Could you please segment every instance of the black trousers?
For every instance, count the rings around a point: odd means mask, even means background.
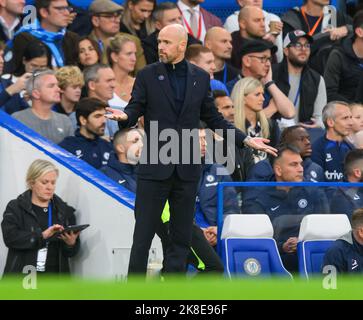
[[[161,215],[167,200],[169,201],[170,211],[169,234],[170,244],[167,249],[164,258],[164,272],[171,273],[185,272],[187,258],[189,253],[191,242],[193,221],[198,184],[198,181],[187,181],[181,180],[176,172],[166,180],[158,181],[139,178],[137,182],[137,186],[135,208],[135,218],[136,220],[131,251],[128,274],[146,274],[149,250],[154,236],[160,226]]]
[[[198,226],[194,224],[192,232],[192,238],[191,249],[188,256],[188,263],[194,266],[198,270],[203,272],[224,273],[224,268],[223,263],[214,249],[209,243],[205,237],[203,232]],[[199,268],[200,262],[198,258],[203,262],[203,269]]]

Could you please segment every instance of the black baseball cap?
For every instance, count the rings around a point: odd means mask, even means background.
[[[287,48],[290,44],[294,44],[301,38],[306,38],[310,44],[311,43],[313,42],[313,38],[302,30],[295,30],[290,32],[285,36],[285,38],[283,44],[283,48]]]
[[[277,46],[276,46],[272,43],[269,41],[257,39],[243,39],[243,45],[241,46],[240,53],[241,58],[247,54],[252,53],[262,52],[267,50],[271,50],[271,55],[275,54],[277,50]]]

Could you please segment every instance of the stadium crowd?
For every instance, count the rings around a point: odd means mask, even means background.
[[[299,7],[291,8],[280,17],[263,9],[263,0],[236,0],[240,9],[227,18],[223,26],[221,19],[203,8],[204,0],[182,0],[158,3],[154,0],[125,0],[123,7],[110,0],[93,0],[86,12],[65,0],[35,0],[36,20],[31,25],[23,14],[25,0],[0,1],[0,105],[2,110],[38,133],[94,167],[132,192],[136,192],[137,164],[141,156],[144,122],[142,117],[133,129],[119,129],[117,122],[107,118],[107,107],[123,111],[131,99],[137,73],[148,65],[158,61],[158,34],[164,28],[172,24],[182,24],[189,33],[185,60],[208,73],[215,106],[224,118],[250,137],[267,138],[278,151],[277,158],[263,151],[231,145],[201,123],[200,135],[203,164],[195,205],[192,248],[188,261],[200,271],[223,272],[223,264],[214,251],[217,239],[217,184],[222,181],[331,182],[363,182],[363,11],[358,0],[355,14],[351,16],[329,5],[329,0],[307,0]],[[224,196],[225,213],[265,213],[272,221],[286,214],[344,213],[352,220],[353,211],[363,207],[363,191],[356,188],[331,188],[324,190],[316,188],[270,187],[262,192],[258,187],[250,189],[227,187]],[[363,261],[363,213],[359,211],[353,217],[354,230],[338,252],[330,252],[325,261],[338,264],[341,272],[362,272],[361,268],[343,268],[344,260],[356,255]],[[50,243],[49,272],[69,271],[65,261],[55,262],[60,250],[65,250],[67,256],[73,256],[79,249],[78,234],[70,234]],[[2,226],[5,242],[10,249],[10,259],[24,244],[14,233],[28,227],[21,218],[15,223],[11,214],[19,205],[13,200],[6,209]],[[297,230],[288,229],[277,242],[283,261],[289,271],[297,272]],[[36,253],[60,227],[52,228],[43,220],[35,224],[36,233],[27,262],[36,259]],[[33,210],[39,216],[48,202],[31,202],[31,192],[37,176],[22,197],[28,209],[20,214],[28,215]],[[158,232],[165,251],[168,247],[168,207],[166,203]],[[233,165],[232,173],[217,175],[218,168],[227,171],[212,150],[220,150]],[[74,220],[73,210],[55,196],[55,200],[69,213],[69,218]],[[49,163],[37,163],[46,167],[56,181],[57,169]],[[9,260],[6,272],[20,271],[20,265],[11,271]]]

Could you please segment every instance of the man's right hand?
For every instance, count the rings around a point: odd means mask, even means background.
[[[112,120],[119,121],[125,121],[128,119],[128,115],[122,111],[117,109],[112,109],[114,108],[107,107],[105,111],[109,113],[104,115],[106,116],[105,117]]]
[[[297,248],[298,237],[291,237],[283,244],[282,248],[285,253],[292,253],[296,252]]]

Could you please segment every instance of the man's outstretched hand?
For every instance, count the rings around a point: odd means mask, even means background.
[[[270,142],[270,140],[268,139],[257,137],[256,137],[248,139],[245,143],[246,145],[254,149],[263,151],[264,152],[268,153],[276,157],[277,155],[277,149],[274,148],[266,144]]]
[[[106,110],[107,113],[105,115],[106,118],[117,121],[124,121],[128,119],[128,115],[122,111],[117,109],[112,109],[114,108],[107,107]]]

